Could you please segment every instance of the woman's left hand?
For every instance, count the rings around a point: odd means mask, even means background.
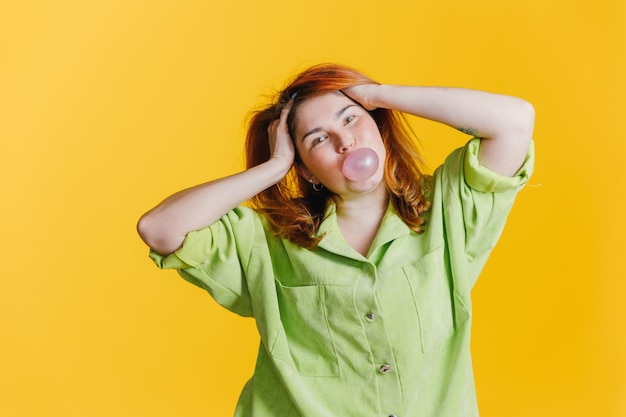
[[[354,100],[363,106],[368,111],[374,110],[380,106],[375,105],[376,101],[376,91],[379,86],[378,84],[362,84],[354,86],[341,90],[345,95]]]

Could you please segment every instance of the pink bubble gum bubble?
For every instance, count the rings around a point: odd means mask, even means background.
[[[375,151],[369,148],[360,148],[348,154],[348,155],[344,161],[342,169],[343,174],[350,180],[361,180],[369,178],[375,173],[378,168],[379,162],[378,157]]]

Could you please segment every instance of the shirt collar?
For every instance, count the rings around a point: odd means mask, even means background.
[[[366,259],[351,247],[345,240],[337,224],[336,205],[332,200],[329,204],[323,221],[315,234],[315,237],[324,236],[318,246],[326,251],[361,261]],[[398,215],[393,205],[390,201],[378,231],[369,250],[369,254],[374,253],[381,246],[400,237],[412,233],[409,228]]]

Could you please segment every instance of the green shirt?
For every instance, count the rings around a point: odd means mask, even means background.
[[[238,314],[255,318],[261,341],[254,375],[244,387],[235,412],[235,417],[389,417],[469,417],[478,415],[470,353],[471,302],[470,292],[488,256],[500,235],[517,192],[529,178],[533,164],[532,146],[524,165],[515,177],[500,176],[479,165],[477,156],[480,140],[474,138],[464,147],[453,152],[431,177],[431,208],[425,215],[425,231],[420,234],[412,232],[397,215],[390,204],[367,256],[362,256],[345,242],[337,225],[335,207],[331,206],[318,234],[325,236],[317,248],[308,251],[284,239],[272,236],[263,217],[251,209],[243,207],[232,210],[211,226],[188,234],[182,248],[166,258],[151,252],[152,259],[162,268],[175,268],[187,280],[207,290],[219,304]]]

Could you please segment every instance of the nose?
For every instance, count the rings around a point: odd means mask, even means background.
[[[339,153],[345,153],[347,152],[354,146],[355,142],[354,137],[350,134],[344,134],[342,135],[338,135],[337,142],[337,149]]]

